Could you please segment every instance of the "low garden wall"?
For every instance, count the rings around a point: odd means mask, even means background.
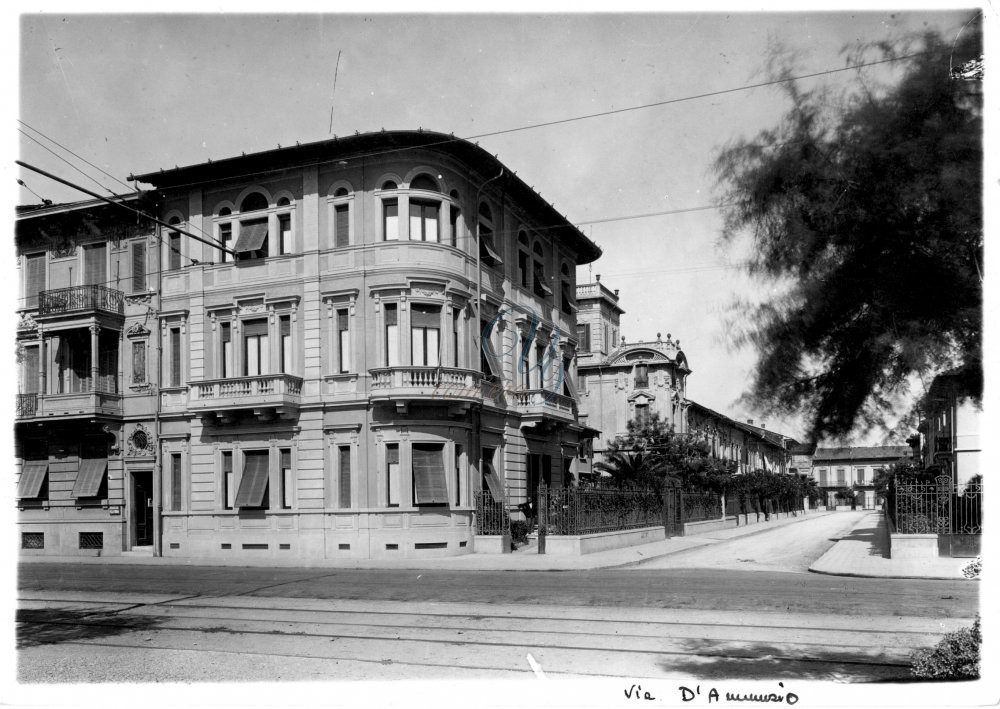
[[[666,537],[663,525],[650,527],[617,531],[578,535],[546,535],[546,554],[557,555],[581,555],[647,543],[661,540]]]

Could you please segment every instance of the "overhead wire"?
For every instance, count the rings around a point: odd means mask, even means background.
[[[75,152],[57,141],[40,130],[32,126],[21,119],[17,119],[21,124],[72,155],[103,174],[122,185],[129,191],[134,191],[133,186],[129,185],[103,169],[79,155]]]

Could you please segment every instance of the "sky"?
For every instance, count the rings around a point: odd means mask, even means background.
[[[95,183],[39,145],[55,151],[114,191],[126,188],[53,144],[48,137],[121,181],[130,175],[362,131],[423,128],[476,139],[595,241],[605,253],[596,263],[578,269],[578,282],[600,281],[621,294],[622,334],[630,341],[655,339],[658,333],[679,339],[693,371],[688,381],[688,398],[739,419],[752,418],[788,435],[802,436],[802,421],[748,409],[737,400],[747,385],[755,354],[733,347],[734,302],[767,298],[769,291],[739,271],[747,243],[720,245],[721,215],[715,208],[653,216],[649,213],[709,207],[721,196],[712,165],[721,146],[775,124],[787,106],[778,89],[758,88],[699,98],[692,97],[761,82],[770,48],[778,44],[796,53],[802,75],[846,67],[845,45],[898,38],[906,32],[931,27],[953,37],[973,14],[969,10],[876,12],[648,14],[324,14],[25,14],[19,18],[19,159],[94,189]],[[22,171],[17,203],[78,200],[85,197],[31,172]],[[835,90],[857,77],[849,70],[805,82],[806,87],[822,81]],[[668,101],[672,103],[592,118],[567,120],[602,112]],[[880,431],[862,431],[853,443],[884,443]]]

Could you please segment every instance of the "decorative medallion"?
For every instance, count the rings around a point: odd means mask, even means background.
[[[17,325],[17,330],[37,330],[38,325],[30,313],[21,313]]]
[[[142,424],[137,424],[131,435],[128,437],[128,448],[127,455],[130,457],[152,457],[155,453],[155,442],[152,435],[149,432]]]
[[[150,331],[139,322],[135,322],[127,328],[125,332],[126,336],[132,338],[148,337],[150,335]]]

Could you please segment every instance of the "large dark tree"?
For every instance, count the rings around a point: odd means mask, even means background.
[[[791,106],[778,126],[724,147],[715,163],[724,193],[726,241],[748,233],[753,240],[748,272],[764,280],[777,296],[749,307],[739,342],[756,346],[759,356],[745,400],[761,409],[806,415],[811,437],[843,436],[859,424],[883,424],[891,399],[906,392],[914,374],[928,376],[953,367],[965,374],[974,396],[982,393],[982,141],[980,36],[972,25],[955,40],[928,33],[904,45],[883,45],[856,50],[847,61],[893,59],[896,81],[885,86],[859,74],[853,88],[837,96],[790,81],[781,84]],[[779,62],[778,79],[793,75]]]

